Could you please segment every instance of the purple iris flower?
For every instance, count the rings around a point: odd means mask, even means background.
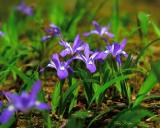
[[[71,54],[72,55],[80,51],[84,50],[84,44],[82,45],[81,46],[82,42],[80,39],[80,35],[78,34],[74,40],[74,42],[72,46],[67,42],[66,42],[62,40],[60,43],[60,45],[64,46],[66,48],[59,54],[63,57],[67,56],[65,55],[70,55]]]
[[[5,110],[1,113],[0,118],[0,122],[3,123],[7,123],[8,121],[15,112],[19,110],[20,111],[24,112],[24,113],[28,112],[32,109],[35,108],[40,110],[49,109],[49,106],[48,105],[37,100],[37,95],[41,88],[41,81],[37,81],[33,86],[33,87],[30,93],[25,92],[25,91],[20,94],[22,95],[16,95],[18,94],[8,92],[4,93],[7,98],[9,102],[8,108],[4,109]]]
[[[112,56],[116,57],[116,60],[120,66],[121,64],[121,58],[120,60],[121,55],[124,55],[126,58],[128,55],[124,50],[126,43],[126,39],[123,39],[121,43],[122,44],[114,43],[111,45],[107,46],[106,51],[104,52],[106,55],[107,57],[108,54],[112,54]]]
[[[87,69],[92,73],[94,73],[96,70],[95,60],[100,58],[97,58],[99,54],[99,52],[94,52],[90,51],[89,45],[87,44],[86,43],[84,51],[84,55],[83,56],[80,52],[76,59],[79,59],[85,62]]]
[[[44,38],[43,36],[41,40],[43,42],[48,40],[55,36],[59,36],[61,39],[61,33],[60,28],[55,25],[52,23],[50,23],[49,26],[49,28],[45,30],[47,34],[46,36],[45,34]]]
[[[57,75],[59,78],[60,79],[64,79],[68,77],[68,71],[73,71],[71,67],[69,65],[74,58],[72,58],[65,62],[60,62],[59,57],[59,55],[57,54],[53,54],[52,57],[52,61],[51,59],[50,63],[46,66],[49,67],[53,68],[57,70]]]
[[[33,15],[33,11],[32,7],[28,6],[23,2],[25,1],[22,1],[16,8],[17,10],[29,16],[32,16]]]
[[[4,32],[0,31],[0,37],[4,36]]]
[[[93,21],[93,24],[95,28],[95,30],[91,30],[90,32],[84,33],[84,36],[88,36],[92,34],[96,34],[101,36],[102,37],[104,36],[102,35],[107,35],[108,37],[113,38],[114,36],[115,35],[109,32],[108,31],[109,27],[103,26],[102,27],[95,21]]]

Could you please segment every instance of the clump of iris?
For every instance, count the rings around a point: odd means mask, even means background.
[[[116,61],[120,67],[121,65],[121,55],[124,55],[126,58],[128,55],[124,50],[125,46],[127,41],[126,38],[122,40],[121,44],[115,42],[110,45],[110,44],[105,36],[112,38],[114,37],[114,34],[110,33],[109,30],[109,26],[102,26],[102,27],[95,21],[93,21],[93,24],[95,28],[95,30],[92,30],[89,32],[84,33],[84,36],[88,36],[94,34],[98,35],[107,43],[106,48],[106,50],[102,51],[91,51],[88,43],[86,43],[80,39],[80,35],[78,34],[75,38],[72,46],[71,43],[65,41],[62,37],[61,33],[60,28],[55,25],[51,23],[49,29],[47,29],[47,35],[41,38],[43,42],[48,40],[55,36],[58,36],[60,40],[59,43],[60,45],[64,47],[64,49],[59,53],[54,53],[51,58],[50,63],[46,66],[54,69],[56,69],[58,78],[60,79],[64,79],[68,77],[70,70],[73,74],[74,71],[70,65],[70,63],[76,59],[84,62],[86,66],[90,73],[92,73],[96,72],[96,68],[95,61],[98,60],[102,60],[106,59],[109,54],[116,58]],[[67,56],[68,54],[70,57],[71,58],[66,61],[59,61],[61,60],[60,57],[63,58]]]

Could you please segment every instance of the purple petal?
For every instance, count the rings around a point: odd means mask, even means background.
[[[13,94],[9,92],[5,92],[7,93],[4,93],[6,97],[11,104],[15,104],[20,102],[19,101],[20,97],[16,94]]]
[[[97,22],[95,21],[92,22],[92,23],[96,29],[99,33],[101,32],[101,28]]]
[[[82,35],[84,36],[88,36],[92,33],[91,32],[87,32]]]
[[[89,45],[87,43],[85,46],[84,53],[87,60],[89,59],[90,52]]]
[[[52,28],[58,28],[55,24],[51,23],[48,25]]]
[[[109,53],[101,52],[100,52],[96,58],[96,59],[100,59],[104,60],[107,56]]]
[[[118,61],[119,66],[121,66],[121,62],[120,55],[117,55],[116,58],[117,63]]]
[[[73,49],[75,49],[79,46],[80,42],[80,35],[78,34],[74,40],[73,47]]]
[[[31,7],[27,6],[24,2],[21,2],[16,8],[17,10],[25,14],[30,16],[33,15],[33,11]]]
[[[40,68],[39,72],[42,73],[45,71],[46,67],[45,68],[41,67],[43,68]]]
[[[69,65],[68,70],[68,72],[71,74],[75,73],[74,72],[74,71]]]
[[[59,78],[60,79],[64,79],[68,77],[68,72],[66,68],[64,67],[60,67],[59,69],[58,67],[57,74]]]
[[[115,48],[112,49],[114,49],[112,53],[113,56],[115,56],[121,53],[122,50],[119,44],[117,43],[115,43],[111,46]]]
[[[60,42],[59,40],[59,45],[64,46],[63,40],[61,40]]]
[[[19,11],[23,10],[26,6],[24,2],[22,2],[15,8]]]
[[[50,37],[52,36],[48,35],[43,37],[42,37],[41,41],[44,42],[52,38]]]
[[[127,40],[125,37],[122,41],[120,46],[122,50],[125,48]]]
[[[96,30],[92,30],[92,31],[84,33],[83,35],[86,36],[88,36],[92,34],[98,34],[100,33]]]
[[[105,33],[108,37],[113,38],[114,36],[115,35],[109,32],[105,32]]]
[[[3,109],[5,110],[1,113],[0,118],[0,123],[4,124],[8,122],[9,120],[13,115],[15,111],[14,107],[13,106],[9,106],[7,109]]]
[[[55,25],[52,23],[50,23],[50,28],[51,26],[52,30],[51,32],[53,32],[53,37],[55,35],[59,35],[61,33],[60,28]]]
[[[16,108],[17,109],[23,112],[27,112],[30,111],[30,108],[31,110],[34,105],[34,103],[36,99],[33,98],[35,97],[31,97],[27,92],[22,92],[21,96],[20,94],[20,100],[19,98],[20,104],[16,103],[14,105]]]
[[[114,50],[114,45],[112,44],[113,45],[108,45],[106,48],[111,54]]]
[[[10,103],[11,104],[13,104],[16,108],[17,109],[21,110],[22,108],[23,110],[24,104],[23,106],[23,101],[22,97],[17,95],[18,94],[15,94],[8,92],[6,93],[5,94],[5,95]],[[26,102],[25,100],[24,102]],[[28,103],[28,102],[27,101],[27,103]]]
[[[60,52],[60,54],[63,58],[64,57],[67,55],[71,54],[71,52],[67,47],[66,49]]]
[[[62,39],[59,43],[60,45],[66,47],[66,44],[66,43],[68,43],[63,40]]]
[[[52,55],[52,60],[56,66],[57,69],[60,65],[59,55],[57,53]]]
[[[47,110],[51,109],[50,108],[48,104],[39,102],[40,101],[36,101],[35,106],[37,109],[44,110],[46,109]]]
[[[96,67],[93,61],[92,64],[87,63],[86,66],[88,70],[92,73],[94,73],[96,71]]]
[[[33,85],[30,96],[32,96],[29,98],[36,99],[37,95],[41,88],[41,84],[42,84],[40,80],[37,80]]]
[[[33,15],[33,11],[31,7],[26,7],[23,11],[23,13],[29,16],[32,16]]]

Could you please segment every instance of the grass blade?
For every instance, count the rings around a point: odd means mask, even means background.
[[[130,76],[118,76],[113,79],[107,82],[101,87],[99,89],[94,95],[90,103],[91,106],[92,103],[96,98],[97,97],[101,94],[105,92],[105,90],[115,83],[119,81],[121,81],[126,79]]]
[[[141,87],[138,94],[136,99],[133,105],[133,107],[135,107],[139,105],[140,105],[140,104],[144,99],[147,93],[153,88],[157,81],[157,79],[155,74],[152,70],[149,75]]]

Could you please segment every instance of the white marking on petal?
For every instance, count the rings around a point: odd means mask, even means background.
[[[49,67],[57,69],[55,63],[51,60],[49,64],[46,66]]]
[[[93,63],[90,59],[88,63],[89,64],[93,64]]]
[[[108,54],[109,52],[109,50],[105,50],[104,53]]]
[[[116,54],[117,55],[122,53],[122,50],[121,49],[117,51]]]
[[[111,47],[111,51],[113,54],[114,49],[114,45],[112,45]]]
[[[122,51],[122,54],[126,54],[126,52],[124,51]]]
[[[127,57],[129,55],[124,51],[122,51],[122,54]]]
[[[98,34],[100,33],[96,30],[92,30],[89,35],[92,34]]]
[[[68,48],[65,49],[67,50],[65,51],[70,52],[70,49]]]
[[[71,49],[71,45],[68,43],[66,43],[66,47],[70,49]]]
[[[60,66],[60,70],[65,70],[65,67],[64,66]]]
[[[94,60],[93,59],[100,53],[96,52],[92,54],[90,58],[90,59]]]
[[[71,45],[68,43],[66,43],[67,48],[68,46],[67,51],[72,53],[70,54],[73,54],[73,51]]]
[[[87,58],[83,55],[81,57],[83,61],[87,62]]]
[[[14,111],[15,109],[16,108],[12,105],[11,104],[8,108],[9,111]]]
[[[40,103],[41,102],[37,101],[35,103],[36,106],[40,105]]]
[[[101,31],[101,35],[103,35],[106,31],[107,33],[107,28],[106,27],[102,27]]]
[[[80,46],[75,49],[75,53],[77,51],[80,51],[84,49],[84,45]]]

